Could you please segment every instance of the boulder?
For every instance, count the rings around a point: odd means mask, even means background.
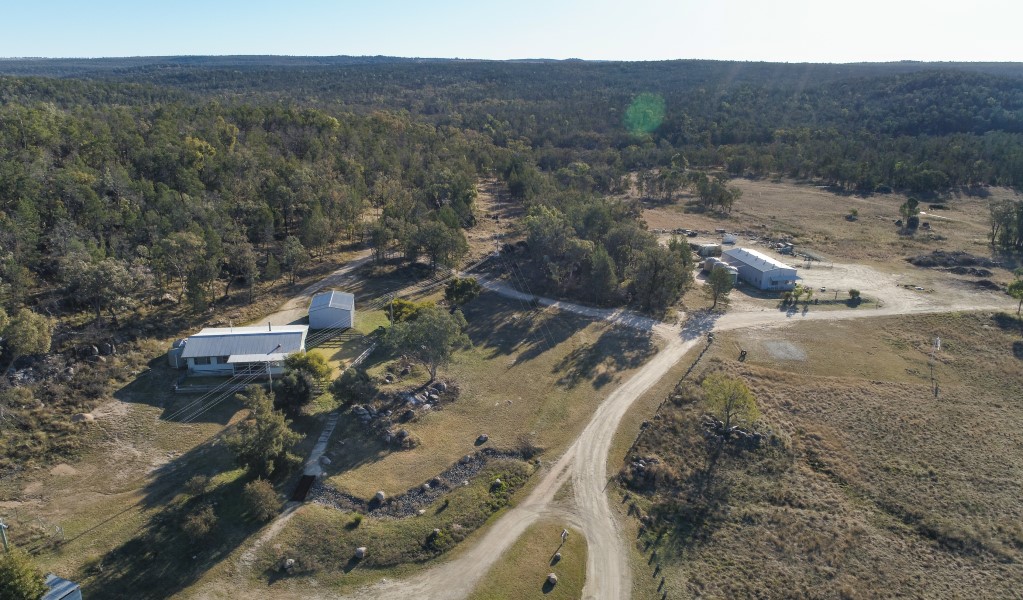
[[[553,586],[557,584],[558,580],[558,578],[555,573],[549,573],[546,579],[547,583]]]
[[[367,553],[367,547],[357,547],[355,551],[355,559],[361,560],[365,558]]]
[[[377,491],[375,495],[374,496],[373,500],[379,503],[384,501],[386,498],[385,492],[381,491]]]
[[[435,382],[432,387],[438,392],[441,393],[445,392],[447,389],[447,384],[443,382]]]
[[[286,571],[290,573],[294,568],[296,563],[295,559],[291,558],[286,558],[282,563],[282,570]]]
[[[480,435],[479,435],[476,441],[477,444],[481,444],[486,443],[489,439],[489,438],[488,434],[482,434]]]
[[[74,423],[78,423],[85,422],[87,423],[95,421],[95,417],[90,413],[79,413],[72,416],[71,421]]]

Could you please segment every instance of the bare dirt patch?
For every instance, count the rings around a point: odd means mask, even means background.
[[[64,476],[75,475],[79,472],[73,467],[65,463],[60,464],[56,465],[50,469],[49,474],[57,476]]]

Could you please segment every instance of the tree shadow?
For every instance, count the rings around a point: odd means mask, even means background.
[[[595,388],[600,388],[618,379],[616,373],[622,370],[638,367],[657,351],[651,332],[624,328],[610,328],[603,332],[596,342],[577,347],[559,361],[551,370],[555,374],[564,373],[557,383],[570,388],[585,380],[590,380]]]
[[[86,575],[86,586],[95,598],[113,598],[152,599],[172,597],[197,581],[209,570],[226,558],[263,524],[248,519],[244,508],[237,500],[250,477],[243,476],[221,484],[211,490],[193,496],[185,492],[185,481],[197,474],[216,474],[233,468],[233,458],[223,444],[210,440],[157,469],[143,491],[143,496],[137,505],[146,519],[136,534],[106,554]],[[185,530],[188,519],[206,507],[210,507],[216,519],[206,534],[191,538]]]
[[[524,301],[506,299],[493,292],[486,292],[462,309],[468,324],[466,332],[476,348],[487,350],[485,358],[489,359],[519,353],[518,362],[530,360],[559,345],[590,324],[591,319],[569,313],[540,310]]]
[[[701,338],[706,338],[712,331],[717,320],[720,319],[723,313],[707,309],[703,309],[690,315],[682,329],[680,335],[684,341],[689,341]]]

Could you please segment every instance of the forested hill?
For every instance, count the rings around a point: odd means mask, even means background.
[[[896,188],[925,196],[976,184],[1023,186],[1023,63],[957,63],[793,64],[698,61],[639,62],[430,60],[377,57],[254,57],[244,56],[0,61],[0,73],[48,77],[21,82],[20,93],[12,96],[9,82],[2,97],[67,102],[68,92],[59,78],[84,80],[78,90],[92,102],[134,103],[148,94],[180,94],[232,103],[282,102],[306,107],[367,113],[377,110],[407,111],[416,119],[486,134],[498,147],[529,148],[528,161],[551,173],[580,161],[593,169],[598,180],[610,179],[627,170],[665,166],[679,152],[693,165],[724,168],[734,175],[785,176],[816,179],[862,193]]]

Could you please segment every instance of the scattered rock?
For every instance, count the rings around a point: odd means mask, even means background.
[[[488,434],[480,434],[476,440],[476,444],[481,444],[486,443],[489,439],[489,438]]]
[[[446,391],[448,387],[446,383],[442,382],[435,382],[432,387],[440,393],[442,393]]]
[[[426,511],[425,509],[419,509],[416,513],[420,516],[425,515]]]
[[[72,416],[71,421],[74,423],[79,423],[84,422],[89,423],[95,421],[95,417],[90,413],[79,413]]]
[[[357,547],[355,551],[355,558],[361,560],[365,558],[367,553],[367,547]]]

